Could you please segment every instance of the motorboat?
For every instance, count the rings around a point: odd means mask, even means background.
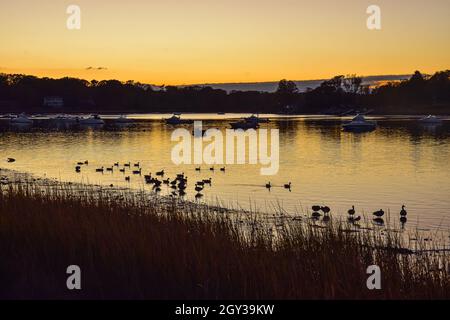
[[[10,123],[13,124],[32,124],[33,122],[33,120],[29,118],[24,114],[26,113],[22,113],[17,116],[14,116],[10,118]]]
[[[186,119],[181,119],[181,115],[179,114],[173,114],[173,116],[169,118],[165,119],[166,124],[174,125],[185,124],[191,124],[195,121]]]
[[[362,114],[357,114],[351,121],[342,125],[342,128],[346,131],[355,131],[359,132],[364,131],[371,131],[376,129],[377,125],[376,121],[367,121]]]
[[[97,114],[93,114],[95,115],[92,115],[88,118],[83,118],[79,119],[79,123],[83,125],[101,125],[105,124],[105,121]]]
[[[440,118],[433,115],[429,115],[420,119],[418,120],[422,123],[427,124],[438,124],[442,123],[443,120]]]

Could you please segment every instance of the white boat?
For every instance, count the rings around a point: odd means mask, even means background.
[[[20,114],[20,115],[10,118],[10,123],[13,124],[32,124],[33,122],[34,121],[29,118],[23,113]]]
[[[433,115],[429,115],[425,117],[420,119],[419,121],[422,123],[431,124],[437,124],[442,123],[443,120],[442,119],[437,117]]]
[[[127,116],[125,115],[121,115],[120,117],[114,120],[116,122],[114,123],[122,124],[126,124],[134,122],[134,120],[132,119],[127,118]]]
[[[185,120],[180,118],[182,117],[178,114],[174,114],[172,117],[165,119],[166,124],[174,125],[185,124],[192,124],[193,122],[193,120]]]
[[[371,131],[377,128],[377,123],[374,121],[367,121],[362,114],[358,114],[349,122],[342,125],[343,129],[346,131]]]
[[[85,118],[79,119],[79,123],[85,125],[101,125],[105,124],[104,120],[100,118],[100,116],[96,114],[93,114],[95,115],[91,115],[89,118]]]

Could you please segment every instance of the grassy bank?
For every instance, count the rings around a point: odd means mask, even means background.
[[[58,298],[193,299],[317,299],[353,298],[380,299],[450,298],[450,277],[448,271],[440,265],[437,256],[426,254],[412,254],[401,250],[401,240],[394,235],[371,232],[353,232],[347,225],[332,222],[328,228],[318,227],[308,222],[289,219],[278,225],[256,223],[252,216],[228,214],[206,206],[199,206],[174,200],[163,200],[140,194],[126,192],[110,194],[96,191],[88,186],[78,187],[55,185],[44,188],[35,186],[32,182],[19,185],[2,185],[0,193],[0,298]],[[70,291],[66,289],[66,267],[73,264],[80,265],[82,272],[82,291]],[[381,268],[382,290],[367,290],[366,267],[375,263]],[[449,257],[441,254],[441,262],[448,263]]]

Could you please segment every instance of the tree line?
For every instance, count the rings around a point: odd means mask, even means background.
[[[275,92],[243,91],[227,91],[206,86],[164,86],[156,90],[152,86],[132,81],[123,82],[115,80],[91,81],[68,77],[59,79],[43,78],[19,74],[0,74],[0,112],[168,112],[241,112],[264,113],[288,113],[292,114],[311,113],[322,113],[341,114],[345,112],[371,110],[376,113],[391,113],[420,114],[427,113],[450,114],[450,69],[430,75],[424,75],[417,71],[408,79],[402,81],[390,82],[373,87],[363,84],[362,78],[354,75],[346,76],[339,75],[323,82],[317,87],[300,93],[293,80],[281,80]],[[43,106],[44,97],[57,96],[63,98],[64,106],[60,111]]]

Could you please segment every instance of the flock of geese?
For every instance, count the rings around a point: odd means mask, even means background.
[[[155,177],[150,173],[143,176],[146,184],[152,185],[155,192],[161,192],[161,185],[166,185],[172,189],[171,196],[184,196],[186,193],[188,179],[184,172],[178,174],[172,179],[168,178],[164,179],[165,173],[164,169],[155,173]],[[107,167],[102,166],[94,170],[101,173],[118,171],[125,174],[127,169],[134,175],[142,175],[142,168],[140,162],[132,163],[130,162],[124,163],[121,168],[118,161],[111,166]],[[318,220],[323,214],[323,221],[326,222],[331,219],[330,214],[331,210],[329,206],[312,205],[312,219]],[[204,197],[202,193],[206,185],[212,186],[212,178],[197,180],[194,187],[196,193],[195,198],[199,198]],[[356,223],[362,219],[360,215],[356,215],[355,206],[348,210],[348,216],[347,220],[351,223]],[[378,224],[383,225],[384,223],[383,217],[385,213],[383,209],[381,209],[372,213],[374,217],[373,221]],[[407,212],[403,204],[400,213],[400,222],[404,225],[407,221]],[[88,160],[76,163],[75,170],[77,173],[81,172],[81,167],[89,164]],[[292,182],[282,185],[286,189],[291,190]],[[265,186],[269,191],[273,186],[269,181]],[[124,177],[125,181],[129,182],[132,178],[128,175]],[[195,171],[199,172],[203,169],[196,166]],[[222,172],[226,171],[225,166],[218,169]],[[208,171],[214,171],[215,167],[210,167]]]
[[[330,216],[329,214],[331,210],[328,206],[313,205],[311,208],[313,212],[311,215],[313,219],[320,219],[318,218],[323,215],[319,212],[321,211],[324,214],[323,221],[326,222],[330,220]],[[351,223],[355,223],[361,220],[361,216],[356,214],[355,206],[353,205],[351,209],[348,210],[348,216],[347,220]],[[384,223],[383,217],[385,213],[383,209],[378,210],[372,213],[374,218],[373,221],[379,225],[383,225]],[[407,221],[407,215],[406,206],[403,204],[399,213],[400,217],[400,222],[404,225]]]
[[[172,190],[171,195],[175,196],[178,195],[182,196],[186,195],[187,182],[187,178],[183,173],[177,174],[175,178],[171,180],[170,178],[164,179],[165,174],[164,169],[155,173],[156,177],[153,177],[151,173],[144,175],[144,179],[147,184],[153,185],[153,190],[160,193],[162,184],[168,185]],[[131,162],[123,163],[121,168],[120,162],[115,162],[114,164],[108,167],[103,166],[95,169],[95,172],[101,173],[108,172],[112,173],[117,170],[125,175],[127,168],[134,175],[142,175],[142,168],[140,162],[132,163]],[[195,184],[196,198],[200,198],[204,195],[201,193],[206,185],[212,186],[212,178],[199,180]],[[87,166],[90,162],[86,159],[85,161],[76,162],[75,171],[79,174],[83,166]],[[265,186],[269,191],[274,186],[269,181]],[[284,188],[291,191],[291,182],[283,185]],[[128,175],[124,177],[127,182],[131,181],[131,177]],[[227,167],[222,167],[218,169],[225,173]],[[199,172],[203,169],[196,166],[195,171]],[[213,166],[208,169],[212,172],[216,170],[214,166]]]

